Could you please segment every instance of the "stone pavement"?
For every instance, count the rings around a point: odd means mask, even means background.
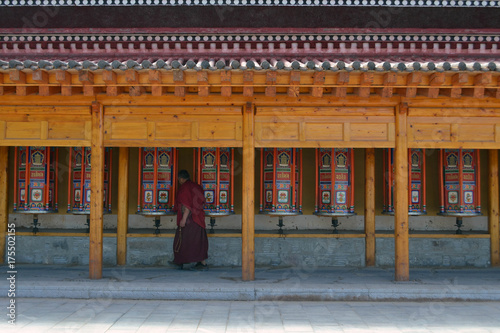
[[[250,332],[265,333],[338,332],[367,333],[380,332],[451,333],[500,332],[500,302],[363,302],[359,301],[335,302],[257,301],[182,301],[148,300],[92,299],[83,300],[47,298],[18,298],[16,326],[7,324],[4,319],[0,324],[1,333],[28,332],[43,332],[58,333],[81,332],[85,333],[98,332],[139,332],[154,333],[158,332],[181,333],[245,333]],[[6,304],[7,299],[0,299],[0,304]]]
[[[308,266],[301,266],[286,268],[256,268],[255,281],[241,281],[241,267],[231,268],[212,268],[208,271],[180,271],[165,267],[104,267],[103,278],[99,280],[88,280],[88,266],[26,265],[18,265],[15,284],[16,298],[44,298],[166,300],[287,301],[401,301],[405,300],[412,301],[500,301],[500,268],[424,269],[426,268],[410,269],[410,282],[394,282],[394,269],[374,268],[324,268]],[[0,297],[7,297],[9,285],[6,281],[8,268],[0,265]]]

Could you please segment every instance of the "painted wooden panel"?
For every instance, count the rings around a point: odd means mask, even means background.
[[[458,124],[458,141],[463,142],[469,141],[476,142],[482,141],[485,142],[495,142],[495,124]]]
[[[229,147],[242,147],[242,113],[241,108],[227,107],[140,107],[113,107],[105,108],[105,144],[115,146],[155,146],[188,147],[212,146]]]
[[[113,122],[110,127],[110,133],[109,139],[112,140],[118,139],[139,140],[147,140],[148,130],[146,122],[130,122]]]
[[[82,121],[77,122],[49,121],[48,124],[48,139],[78,139],[82,140],[85,139],[86,122]]]
[[[451,141],[451,129],[450,124],[413,124],[410,128],[409,132],[410,134],[410,138],[414,141],[430,141],[434,142]]]
[[[90,146],[90,132],[91,128],[90,119],[90,107],[62,106],[0,106],[0,145],[15,145],[22,146],[26,145],[55,146],[71,146],[75,145],[84,146]]]
[[[255,129],[256,147],[281,147],[285,146],[306,147],[394,147],[394,108],[345,107],[263,107],[257,108]]]
[[[350,137],[352,141],[388,141],[388,129],[387,124],[369,123],[351,123],[350,127],[351,133]]]
[[[161,122],[154,124],[156,125],[155,138],[159,140],[188,140],[191,138],[192,130],[192,126],[191,122],[178,122],[174,124],[165,122]]]
[[[260,139],[264,141],[283,140],[298,140],[299,136],[299,123],[281,123],[263,122],[256,124],[256,129],[257,135]]]
[[[237,124],[234,122],[212,122],[200,122],[199,127],[199,140],[237,140],[236,130]]]
[[[41,139],[41,122],[6,122],[5,139]]]
[[[324,140],[341,141],[343,138],[343,131],[344,131],[342,123],[305,123],[304,128],[305,126],[305,140],[309,141],[312,140]]]
[[[407,127],[408,133],[408,144],[410,148],[463,148],[496,149],[500,149],[500,109],[490,108],[410,108],[408,114]]]

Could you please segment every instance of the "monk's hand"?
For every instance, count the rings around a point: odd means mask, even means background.
[[[179,223],[180,227],[185,227],[186,223],[186,220],[185,219],[181,219],[181,221]]]

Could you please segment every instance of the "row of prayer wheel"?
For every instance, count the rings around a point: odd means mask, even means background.
[[[303,193],[302,188],[303,173],[302,148],[263,148],[260,152],[261,159],[260,172],[260,213],[280,217],[280,230],[283,225],[281,217],[302,214]],[[36,214],[57,212],[58,149],[53,147],[32,147],[15,147],[15,186],[14,212]],[[440,215],[457,217],[457,225],[460,229],[461,217],[481,215],[480,196],[480,171],[479,150],[465,149],[441,149],[439,153]],[[337,227],[336,217],[354,215],[354,157],[352,148],[317,148],[315,152],[315,215],[332,217],[332,226]],[[148,216],[174,215],[177,174],[178,149],[169,147],[140,147],[139,157],[137,213]],[[212,231],[216,217],[234,214],[234,148],[207,147],[193,149],[193,179],[202,186],[206,198],[205,212],[211,219]],[[68,212],[74,214],[90,214],[90,200],[91,148],[71,147],[69,155]],[[425,149],[409,149],[408,160],[409,215],[426,215],[425,181],[426,177]],[[383,195],[384,199],[383,214],[394,214],[394,193],[395,181],[393,149],[384,149],[383,157],[384,179]],[[103,213],[111,213],[112,148],[106,148],[104,166],[104,192]],[[159,217],[155,222],[159,233]]]

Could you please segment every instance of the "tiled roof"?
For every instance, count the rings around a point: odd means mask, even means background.
[[[264,60],[246,59],[235,60],[227,59],[200,59],[196,60],[190,59],[159,59],[155,60],[107,60],[93,61],[85,60],[81,61],[73,60],[27,60],[23,61],[15,60],[0,60],[0,71],[7,71],[11,69],[22,70],[72,70],[76,71],[83,70],[125,70],[129,69],[142,70],[156,69],[171,70],[175,69],[186,70],[320,70],[335,71],[343,70],[350,71],[391,71],[400,72],[423,71],[500,71],[500,61],[491,59],[486,61],[460,62],[405,61],[401,62],[393,61],[376,61],[340,60],[334,61],[311,59],[313,60],[275,59]]]
[[[479,1],[463,0],[0,0],[0,6],[363,6],[408,7],[500,7],[500,2],[496,0]]]

